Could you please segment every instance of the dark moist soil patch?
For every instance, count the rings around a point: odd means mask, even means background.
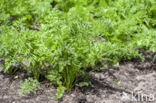
[[[49,86],[49,82],[45,80],[42,81],[40,87],[37,92],[36,94],[31,94],[20,97],[19,94],[20,86],[21,84],[27,76],[24,72],[19,71],[13,75],[8,75],[1,72],[0,73],[0,103],[156,103],[156,64],[151,63],[154,55],[156,54],[150,52],[148,53],[143,53],[145,58],[145,62],[137,61],[130,61],[122,62],[119,67],[114,67],[107,69],[101,68],[101,72],[94,72],[90,73],[90,81],[92,82],[92,86],[79,88],[74,90],[69,93],[65,93],[65,94],[61,100],[56,100],[55,96],[56,92],[56,88],[52,86]],[[0,72],[2,69],[2,67],[0,67]],[[139,96],[144,95],[141,97]]]

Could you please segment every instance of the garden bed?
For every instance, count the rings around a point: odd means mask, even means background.
[[[0,99],[1,103],[55,103],[134,103],[138,100],[138,103],[143,103],[142,99],[137,96],[142,95],[140,94],[144,95],[144,102],[146,103],[150,102],[151,103],[155,103],[156,101],[156,64],[153,64],[152,61],[153,53],[148,53],[144,56],[146,61],[142,62],[138,60],[122,62],[118,67],[110,67],[109,69],[101,68],[101,70],[97,72],[94,72],[90,73],[90,78],[92,85],[88,87],[84,87],[75,89],[70,92],[66,92],[61,100],[57,100],[56,97],[56,89],[54,86],[50,86],[48,81],[46,80],[42,80],[40,86],[40,88],[38,89],[36,94],[31,93],[31,94],[20,97],[19,94],[20,86],[21,84],[27,76],[23,71],[19,71],[12,75],[5,74],[1,72],[0,75]],[[132,96],[136,98],[132,100]],[[155,98],[151,97],[155,95]],[[149,101],[151,100],[152,102]]]

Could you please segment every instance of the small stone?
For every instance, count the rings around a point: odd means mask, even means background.
[[[103,73],[98,74],[100,75],[100,79],[105,79],[105,77]]]
[[[75,94],[71,94],[71,97],[76,97],[76,95]]]
[[[100,79],[100,75],[97,73],[94,75],[96,79]]]
[[[18,79],[18,76],[14,76],[14,79]]]

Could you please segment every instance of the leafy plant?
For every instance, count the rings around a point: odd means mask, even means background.
[[[36,80],[31,78],[27,78],[29,79],[26,79],[24,83],[22,84],[20,92],[20,96],[22,96],[24,94],[28,94],[32,92],[32,93],[36,93],[37,89],[38,87],[39,89],[39,82]]]
[[[91,67],[95,70],[98,63],[100,62],[106,66],[108,63],[113,65],[116,64],[123,60],[129,60],[133,58],[139,58],[143,59],[138,50],[145,47],[156,53],[156,45],[155,38],[156,40],[155,21],[155,0],[83,0],[17,0],[11,1],[5,0],[1,0],[0,9],[0,57],[5,59],[4,68],[4,72],[11,74],[15,73],[17,69],[22,69],[26,70],[28,74],[33,74],[34,79],[28,78],[22,86],[22,91],[28,93],[35,91],[38,86],[38,82],[41,77],[45,77],[57,86],[57,98],[62,98],[64,91],[69,91],[76,86],[85,86],[90,85],[84,80],[88,75],[88,68]],[[85,77],[81,82],[79,76]],[[34,87],[30,87],[30,84],[34,84]],[[20,65],[24,68],[19,68]],[[28,91],[24,88],[29,88]]]

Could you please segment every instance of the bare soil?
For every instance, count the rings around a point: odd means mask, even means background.
[[[37,92],[36,94],[31,94],[20,97],[19,92],[21,84],[27,76],[26,73],[19,71],[17,72],[13,75],[4,74],[2,71],[2,67],[0,67],[0,103],[156,103],[156,64],[152,64],[152,59],[155,54],[150,52],[151,53],[148,53],[144,54],[145,59],[144,63],[139,60],[134,60],[122,62],[119,66],[113,67],[109,67],[109,69],[101,68],[101,70],[97,72],[91,72],[90,75],[90,80],[92,84],[92,86],[75,89],[68,93],[65,93],[62,99],[61,100],[57,100],[55,96],[56,92],[56,88],[52,86],[49,86],[49,82],[45,80],[42,81],[40,87]]]

